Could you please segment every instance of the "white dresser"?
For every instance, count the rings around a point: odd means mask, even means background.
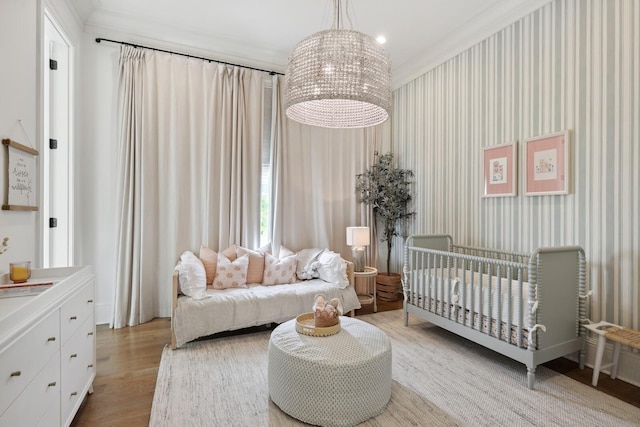
[[[70,425],[85,395],[91,392],[96,370],[95,341],[94,276],[89,266],[33,270],[29,283],[54,282],[52,286],[37,295],[0,298],[0,427],[27,426],[66,426]],[[0,276],[0,284],[10,284],[7,274]]]

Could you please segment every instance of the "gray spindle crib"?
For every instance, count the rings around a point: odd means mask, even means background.
[[[456,245],[449,235],[411,235],[406,242],[403,280],[405,325],[408,325],[408,315],[412,314],[526,365],[528,387],[532,389],[535,382],[535,372],[537,365],[577,351],[580,368],[584,367],[583,324],[586,320],[585,305],[586,288],[585,281],[585,256],[582,248],[575,246],[538,248],[530,254]]]

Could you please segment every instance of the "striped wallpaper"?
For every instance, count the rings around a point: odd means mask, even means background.
[[[605,320],[640,329],[640,92],[640,0],[556,0],[395,91],[392,130],[392,145],[401,167],[412,169],[416,175],[414,207],[418,213],[409,231],[423,233],[450,233],[457,243],[526,251],[542,246],[578,244],[585,249],[588,262],[588,280],[592,290],[589,316],[593,321]],[[523,139],[565,130],[571,133],[571,190],[569,195],[524,196],[522,181]],[[516,197],[482,198],[482,159],[483,147],[518,141],[518,193]],[[395,245],[394,269],[400,271],[402,245]]]

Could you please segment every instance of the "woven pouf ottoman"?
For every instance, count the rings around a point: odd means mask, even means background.
[[[392,361],[391,344],[385,333],[375,326],[353,318],[341,317],[341,331],[334,335],[322,337],[304,335],[297,332],[295,318],[276,327],[271,334],[268,355],[268,383],[271,400],[284,412],[297,419],[310,424],[325,426],[353,426],[379,414],[383,411],[391,396]]]

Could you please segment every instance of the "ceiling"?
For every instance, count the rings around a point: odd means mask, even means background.
[[[285,72],[289,52],[298,41],[315,32],[330,28],[333,20],[333,0],[75,0],[71,0],[86,31],[97,36],[153,46],[280,72]],[[372,36],[384,35],[388,41],[384,45],[391,57],[394,88],[404,84],[537,9],[552,0],[350,0],[349,7],[353,29]]]

